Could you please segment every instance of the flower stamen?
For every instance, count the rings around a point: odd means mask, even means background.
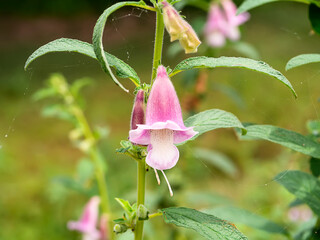
[[[173,196],[173,192],[169,182],[163,170],[161,170],[162,173],[167,183],[170,194],[171,198]]]
[[[155,174],[157,181],[158,185],[160,185],[160,179],[157,171],[154,167]]]

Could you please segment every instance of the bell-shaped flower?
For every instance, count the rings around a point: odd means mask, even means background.
[[[167,74],[165,67],[159,65],[157,72],[157,76],[151,90],[146,109],[146,124],[137,124],[138,128],[129,132],[129,140],[134,143],[144,145],[148,145],[148,153],[146,159],[147,164],[156,170],[164,170],[169,169],[175,166],[179,158],[179,151],[175,145],[185,141],[191,138],[197,134],[193,129],[193,127],[185,127],[183,122],[181,109],[179,101],[173,85]],[[171,194],[172,194],[169,183],[166,178]]]
[[[99,214],[99,210],[100,198],[97,196],[93,196],[86,205],[80,220],[76,221],[69,221],[67,225],[67,226],[69,230],[73,230],[81,232],[83,235],[83,240],[97,240],[101,239],[101,235],[98,229],[97,230],[97,225]]]
[[[235,4],[234,4],[232,0],[222,0],[222,4],[225,14],[229,26],[226,30],[226,35],[230,40],[235,41],[239,40],[240,38],[240,32],[238,26],[242,24],[247,21],[250,17],[249,13],[245,12],[238,15],[237,14],[237,8]]]
[[[145,95],[143,90],[139,90],[136,95],[132,111],[131,118],[131,129],[133,130],[137,128],[137,124],[144,124],[145,122]]]
[[[228,29],[228,24],[224,15],[224,14],[218,4],[215,3],[210,6],[208,20],[205,27],[205,34],[208,45],[209,45],[213,47],[221,47],[225,45],[226,39],[225,34],[226,36],[226,29]]]
[[[177,40],[179,40],[180,44],[181,44],[185,51],[185,53],[192,53],[197,52],[197,49],[201,42],[193,29],[190,24],[187,23],[180,15],[173,6],[166,1],[162,1],[163,7],[163,18],[165,26],[170,36],[170,38],[171,42]]]
[[[232,0],[221,0],[222,8],[220,6],[217,2],[213,3],[210,7],[208,18],[205,28],[205,32],[206,40],[209,45],[213,47],[220,47],[224,46],[227,38],[232,41],[236,41],[240,39],[240,32],[238,26],[242,24],[247,21],[250,17],[249,13],[245,12],[238,15],[236,14],[237,10],[236,6]]]

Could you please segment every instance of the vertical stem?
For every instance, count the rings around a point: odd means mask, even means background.
[[[157,69],[160,64],[161,64],[162,54],[163,43],[164,31],[164,24],[162,14],[159,8],[157,8],[156,17],[157,15],[156,26],[155,43],[154,48],[153,65],[151,81],[151,86],[153,82],[153,81],[156,77]]]
[[[109,205],[108,190],[104,172],[100,161],[101,161],[98,148],[97,148],[96,144],[96,140],[90,127],[82,111],[78,106],[74,105],[72,109],[74,114],[78,121],[83,131],[85,138],[90,141],[92,145],[91,146],[89,151],[90,157],[92,160],[95,166],[95,173],[98,186],[101,198],[102,211],[109,216],[108,227],[109,231],[109,239],[113,239],[113,225],[111,219],[111,214]]]
[[[153,80],[156,78],[157,70],[158,67],[161,63],[162,55],[163,41],[164,35],[164,24],[162,15],[161,11],[158,7],[156,13],[156,26],[155,41],[154,50],[153,63],[152,70],[151,85],[153,84]],[[144,204],[145,198],[145,159],[140,159],[138,162],[138,170],[137,172],[138,176],[137,185],[138,183],[137,196],[137,207],[139,207],[139,205]],[[144,223],[145,222],[137,220],[136,226],[135,229],[135,240],[142,240],[143,235],[143,231]],[[162,0],[159,0],[158,3],[162,3]]]
[[[138,187],[137,192],[137,207],[139,207],[139,205],[144,205],[145,199],[145,171],[146,173],[145,164],[145,159],[140,159],[138,162],[138,168],[137,172],[138,176],[137,183]],[[144,221],[137,220],[136,226],[135,229],[135,240],[141,240],[143,235],[143,233]]]

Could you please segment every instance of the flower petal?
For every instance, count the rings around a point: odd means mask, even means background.
[[[171,147],[164,150],[158,149],[160,148],[153,149],[152,145],[149,145],[148,150],[148,154],[146,158],[146,163],[153,168],[154,168],[158,170],[162,170],[169,169],[175,166],[178,161],[179,157],[179,152],[176,146],[175,145],[171,145]]]
[[[146,160],[147,164],[152,167],[159,170],[169,169],[176,165],[179,158],[179,152],[177,148],[173,143],[173,139],[174,131],[167,129],[162,129],[160,130],[151,130],[150,136],[151,143],[148,147],[148,154]]]
[[[96,227],[98,219],[99,210],[98,207],[100,203],[100,198],[97,196],[93,196],[86,205],[83,213],[82,216],[79,221],[69,221],[67,227],[71,230],[76,230],[83,233],[91,233],[95,234],[97,232]]]
[[[164,66],[159,66],[158,68],[157,75],[156,79],[151,90],[147,105],[146,114],[146,124],[151,125],[156,122],[166,122],[168,119],[176,123],[181,127],[184,127],[184,122],[183,124],[181,109],[179,101],[173,85],[167,74],[166,70]]]

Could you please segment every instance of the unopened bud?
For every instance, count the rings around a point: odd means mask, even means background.
[[[145,107],[144,96],[144,92],[143,90],[139,90],[137,94],[135,99],[131,117],[131,130],[137,129],[137,124],[144,124],[145,122]]]
[[[128,228],[127,227],[126,225],[122,224],[115,224],[114,227],[114,229],[113,229],[115,233],[122,233],[126,232]]]
[[[147,215],[149,215],[149,211],[147,209],[144,205],[139,205],[138,209],[137,210],[137,215],[139,220],[148,220],[149,216]]]
[[[180,43],[185,50],[185,53],[192,53],[197,52],[197,49],[201,42],[193,29],[179,14],[173,6],[168,3],[167,1],[162,2],[163,6],[163,18],[165,26],[171,38],[171,42],[179,39]]]

